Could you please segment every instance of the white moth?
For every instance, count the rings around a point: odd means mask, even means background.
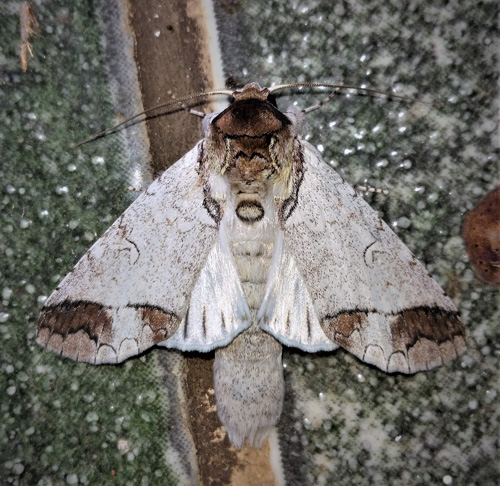
[[[222,112],[205,117],[205,138],[158,179],[133,203],[80,260],[46,302],[39,319],[38,342],[65,357],[94,364],[118,363],[155,345],[187,351],[215,351],[214,380],[218,414],[234,446],[247,442],[259,448],[280,417],[284,395],[282,344],[309,352],[330,351],[341,346],[362,360],[389,372],[413,373],[439,366],[465,351],[465,330],[453,303],[401,241],[357,193],[335,171],[323,162],[314,147],[299,139],[294,115],[280,112],[269,98],[271,90],[251,84],[233,93],[234,102]]]

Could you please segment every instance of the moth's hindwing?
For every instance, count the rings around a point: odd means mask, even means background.
[[[198,278],[210,274],[210,257],[214,245],[218,245],[218,225],[204,207],[204,196],[197,168],[202,143],[198,145],[168,170],[141,195],[88,251],[49,298],[41,312],[37,339],[39,343],[66,357],[95,364],[119,362],[173,336],[186,315],[191,294]],[[249,323],[227,319],[228,329],[212,330],[209,336],[201,330],[184,331],[176,339],[176,347],[194,349],[193,338],[186,347],[182,339],[194,336],[205,336],[205,340],[199,344],[204,351],[222,341],[228,341]],[[196,314],[213,312],[199,306],[191,311]],[[226,275],[233,275],[230,259],[226,264]],[[236,288],[231,296],[237,299],[243,293]],[[218,312],[219,326],[223,326],[223,316]],[[195,324],[202,327],[206,323],[199,319]],[[215,301],[213,295],[204,299]],[[210,287],[205,285],[205,295]]]
[[[191,293],[188,310],[176,333],[168,339],[158,345],[185,351],[196,351],[205,352],[215,348],[229,344],[235,336],[252,323],[252,318],[233,257],[227,243],[225,232],[222,229],[219,233],[219,238],[209,254]]]
[[[299,348],[307,352],[328,351],[336,349],[338,345],[328,339],[320,324],[310,292],[296,265],[294,255],[289,251],[285,251],[283,233],[280,231],[276,242],[265,294],[262,304],[257,315],[257,319],[261,328],[278,338],[285,345]]]
[[[389,372],[411,373],[432,368],[456,357],[465,351],[465,330],[454,305],[422,265],[368,204],[332,169],[323,162],[316,150],[304,141],[302,145],[304,176],[301,182],[296,206],[284,223],[284,243],[279,256],[272,260],[280,263],[280,275],[270,278],[264,301],[259,313],[260,325],[286,344],[297,346],[305,350],[331,349],[332,343],[342,346],[362,360]],[[301,302],[301,313],[306,312],[306,319],[293,319],[296,299]],[[284,286],[288,308],[284,309],[281,301]],[[320,323],[323,333],[317,332],[315,322]],[[315,329],[315,343],[311,342],[312,332]],[[312,307],[317,315],[312,316]]]

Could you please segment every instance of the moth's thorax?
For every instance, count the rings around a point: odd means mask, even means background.
[[[293,160],[294,134],[292,122],[269,101],[258,96],[260,92],[249,90],[241,99],[237,96],[233,104],[213,119],[207,139],[207,151],[212,169],[226,178],[231,186],[236,190],[244,192],[265,192],[267,188],[276,184],[287,185]]]
[[[269,142],[266,136],[254,138],[244,137],[233,139],[226,138],[226,149],[225,156],[226,162],[223,168],[224,174],[232,187],[243,192],[262,192],[266,184],[272,184],[279,175],[273,163],[273,156],[269,148]]]

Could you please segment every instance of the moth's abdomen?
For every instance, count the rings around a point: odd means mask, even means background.
[[[242,446],[246,438],[251,446],[260,447],[267,437],[272,427],[277,423],[282,411],[284,392],[284,382],[281,358],[281,345],[271,336],[260,329],[254,324],[251,328],[241,334],[228,346],[216,350],[214,366],[214,383],[218,414],[227,431],[231,443],[238,447]]]
[[[269,274],[274,247],[279,227],[273,206],[270,202],[271,196],[263,197],[257,193],[237,193],[232,210],[234,214],[230,221],[227,232],[229,245],[233,255],[246,299],[254,318],[259,309],[264,296],[266,284]]]
[[[239,447],[247,440],[251,446],[260,447],[279,418],[282,409],[284,393],[284,383],[281,356],[281,345],[274,337],[260,329],[257,323],[256,316],[264,297],[276,240],[279,228],[273,205],[264,197],[257,194],[237,193],[226,230],[228,241],[253,321],[252,326],[238,336],[227,346],[216,350],[214,368],[214,382],[218,413],[232,443]]]
[[[233,243],[232,248],[234,258],[248,304],[253,315],[258,311],[263,298],[271,261],[273,249],[273,242],[259,241],[241,241]]]
[[[240,201],[236,209],[236,214],[239,219],[244,222],[251,224],[259,221],[263,218],[265,213],[264,209],[261,204],[259,200],[245,199],[247,200]]]

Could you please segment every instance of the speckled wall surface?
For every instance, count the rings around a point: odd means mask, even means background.
[[[498,2],[413,2],[402,7],[399,2],[221,1],[216,3],[226,75],[267,85],[289,81],[328,81],[367,85],[441,104],[437,107],[350,95],[341,96],[309,117],[303,134],[347,180],[390,190],[389,196],[366,196],[455,301],[467,326],[469,350],[462,358],[438,370],[410,377],[386,375],[343,352],[310,356],[292,350],[285,355],[287,390],[286,410],[279,425],[285,473],[289,484],[498,485],[500,477],[499,292],[476,279],[466,257],[460,235],[464,214],[499,182]],[[99,28],[101,21],[99,3],[46,1],[33,4],[44,36],[33,41],[35,55],[23,75],[18,57],[18,2],[4,2],[0,7],[0,178],[1,182],[0,277],[0,479],[2,484],[176,484],[175,459],[168,455],[166,437],[157,431],[166,429],[169,410],[166,393],[159,385],[157,361],[164,350],[154,351],[118,367],[93,367],[62,360],[34,344],[35,323],[43,300],[77,259],[135,197],[128,191],[130,151],[118,135],[81,150],[71,151],[68,146],[115,121]],[[284,97],[277,102],[284,109],[296,100],[301,107],[317,101],[319,96]]]

